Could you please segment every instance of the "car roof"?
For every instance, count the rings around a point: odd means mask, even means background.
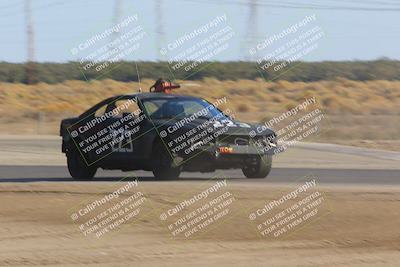
[[[109,103],[110,102],[115,101],[119,99],[132,99],[137,97],[139,100],[150,99],[171,99],[175,98],[186,99],[202,99],[192,96],[182,95],[170,94],[145,92],[147,93],[128,94],[120,95],[116,95],[105,99],[90,108],[78,116],[80,117],[84,117],[98,109],[101,106]]]
[[[177,98],[196,99],[200,99],[197,97],[185,95],[170,94],[162,93],[153,93],[149,92],[147,93],[128,94],[122,95],[114,96],[114,98],[134,98],[136,97],[140,99],[141,100],[155,98],[163,98],[168,99],[173,98]]]

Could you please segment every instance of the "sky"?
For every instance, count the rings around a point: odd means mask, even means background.
[[[384,57],[394,59],[400,59],[400,0],[388,0],[238,0],[120,0],[119,21],[137,15],[138,20],[128,27],[140,26],[146,34],[140,41],[140,48],[124,56],[124,60],[154,61],[180,55],[176,50],[164,57],[159,52],[159,48],[167,48],[179,38],[218,18],[225,17],[224,23],[215,27],[217,31],[228,25],[231,33],[226,49],[213,56],[210,60],[227,61],[244,60],[249,58],[249,48],[254,47],[271,37],[300,22],[306,17],[315,16],[315,20],[304,28],[304,32],[313,27],[319,27],[324,36],[317,40],[317,48],[301,57],[305,61],[342,60],[371,60]],[[70,50],[97,34],[103,32],[113,26],[113,19],[115,15],[115,4],[119,0],[31,0],[32,23],[34,31],[34,60],[42,62],[65,62],[85,57],[89,51],[85,51],[75,56]],[[25,62],[27,58],[27,45],[26,22],[24,10],[25,0],[0,0],[0,61],[15,62]],[[192,39],[186,44],[185,50],[204,39],[206,35],[211,36],[212,31]],[[256,2],[255,8],[251,9],[249,2]],[[292,33],[282,44],[294,38]],[[161,30],[163,34],[157,34]],[[298,32],[297,37],[302,33]]]

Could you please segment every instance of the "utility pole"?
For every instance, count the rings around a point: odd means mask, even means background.
[[[249,54],[249,49],[253,47],[256,43],[258,34],[258,29],[257,20],[258,22],[257,13],[257,0],[248,0],[249,11],[249,15],[247,23],[247,31],[245,40],[246,44],[245,53],[245,59],[250,60],[251,60],[251,56]]]
[[[113,22],[113,26],[114,26],[120,22],[121,18],[122,4],[122,0],[115,0],[114,7]],[[114,32],[112,35],[112,41],[117,40],[119,36],[119,32]]]
[[[160,51],[162,49],[162,45],[164,42],[165,41],[164,36],[163,18],[162,5],[163,0],[156,0],[156,12],[155,10],[156,18],[156,31],[157,35],[156,42],[157,53],[159,56],[159,60],[163,60],[162,59]]]
[[[31,0],[25,0],[25,17],[26,23],[27,45],[27,54],[26,75],[26,83],[31,84],[35,82],[34,71],[35,50],[34,43],[34,35],[33,22],[32,15]]]

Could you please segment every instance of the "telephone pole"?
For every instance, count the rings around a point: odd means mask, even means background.
[[[35,50],[34,43],[34,32],[32,15],[31,0],[25,0],[25,19],[26,23],[27,45],[27,54],[26,75],[26,83],[31,84],[35,82],[34,71]]]
[[[256,43],[258,34],[258,29],[257,20],[258,22],[257,13],[257,0],[248,0],[249,12],[249,14],[247,22],[247,31],[245,41],[246,45],[245,50],[245,58],[249,60],[251,59],[251,56],[249,56],[249,49],[253,47]]]
[[[122,4],[122,0],[115,0],[114,7],[113,22],[113,26],[117,25],[120,22],[121,18]],[[114,32],[112,35],[112,41],[117,40],[119,36],[119,32]]]
[[[156,18],[156,34],[157,32],[156,43],[157,53],[159,56],[159,60],[162,60],[161,53],[160,55],[160,50],[163,48],[162,44],[165,40],[164,37],[164,33],[163,16],[162,8],[163,0],[156,0],[156,8],[155,12]]]

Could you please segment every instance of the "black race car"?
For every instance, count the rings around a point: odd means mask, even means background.
[[[211,172],[217,169],[229,169],[240,168],[247,178],[265,178],[271,170],[272,157],[279,149],[276,134],[270,129],[261,125],[252,125],[237,121],[229,114],[229,110],[223,112],[217,106],[223,102],[222,99],[213,104],[202,99],[190,96],[177,95],[160,92],[152,92],[127,95],[121,95],[109,98],[97,104],[76,118],[62,119],[60,130],[62,138],[62,152],[66,154],[69,171],[72,177],[78,180],[87,180],[93,178],[98,168],[109,169],[117,169],[125,171],[138,170],[152,171],[155,177],[161,179],[171,179],[178,178],[181,171],[202,172]]]

